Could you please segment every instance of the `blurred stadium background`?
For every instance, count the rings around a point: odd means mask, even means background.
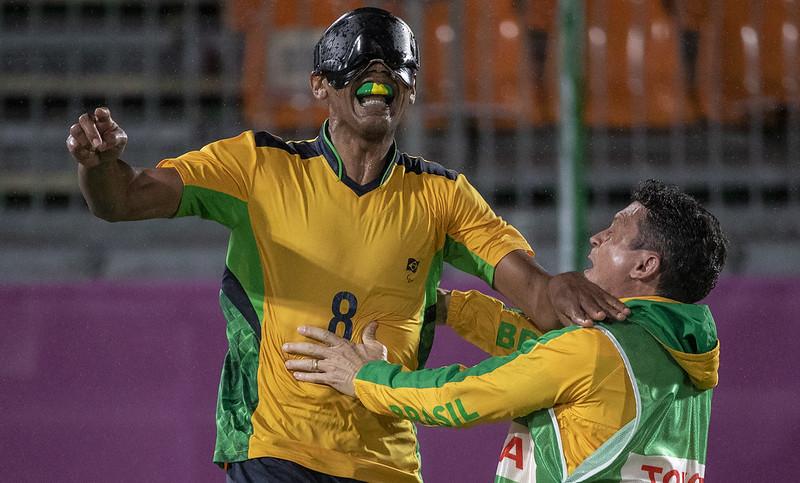
[[[700,198],[721,220],[732,242],[724,278],[709,303],[718,316],[723,350],[722,384],[716,393],[707,475],[713,481],[781,480],[782,466],[773,464],[800,445],[800,410],[788,402],[800,395],[791,363],[800,363],[792,347],[800,296],[800,8],[798,0],[589,0],[583,4],[583,36],[564,39],[557,0],[403,0],[387,1],[305,0],[166,1],[0,0],[0,309],[0,394],[1,478],[17,481],[221,481],[222,474],[210,464],[216,384],[226,345],[216,298],[227,242],[225,229],[196,219],[107,224],[89,215],[77,186],[75,168],[63,142],[80,113],[105,104],[130,137],[124,160],[144,167],[246,129],[266,129],[287,138],[315,137],[326,112],[310,98],[308,83],[313,46],[324,28],[342,13],[360,5],[380,6],[402,15],[417,33],[423,55],[416,103],[400,133],[400,148],[464,173],[495,209],[528,237],[543,267],[558,270],[559,148],[563,120],[559,113],[559,48],[583,53],[582,131],[587,234],[604,227],[638,181],[652,177],[677,184]],[[429,481],[484,481],[491,479],[505,425],[464,432],[422,430],[424,473]],[[481,357],[461,348],[441,350],[441,363]],[[451,273],[444,286],[469,286]],[[443,347],[458,347],[445,332]]]

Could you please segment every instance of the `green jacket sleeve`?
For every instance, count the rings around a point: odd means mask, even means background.
[[[479,424],[500,422],[523,416],[537,410],[586,399],[586,393],[602,388],[602,380],[596,380],[596,374],[604,374],[608,371],[597,370],[599,364],[619,365],[619,357],[612,343],[598,330],[571,327],[549,332],[539,339],[526,341],[520,350],[507,356],[490,358],[471,368],[455,365],[434,369],[406,371],[400,366],[378,361],[367,364],[358,373],[355,382],[356,395],[368,410],[382,414],[391,414],[427,425],[454,427],[469,427]],[[615,357],[597,357],[597,353],[617,355]]]

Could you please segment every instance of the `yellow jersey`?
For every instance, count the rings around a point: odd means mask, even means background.
[[[185,185],[178,216],[194,215],[219,222],[231,230],[220,300],[227,322],[229,348],[221,379],[217,411],[216,463],[230,462],[266,456],[286,459],[327,474],[371,481],[419,481],[420,463],[415,431],[411,422],[372,413],[355,401],[326,386],[298,383],[283,364],[288,356],[280,349],[284,343],[303,340],[296,330],[299,325],[317,325],[359,343],[364,328],[372,319],[380,322],[377,336],[388,348],[388,360],[411,369],[423,367],[433,341],[436,293],[444,262],[476,275],[491,285],[496,264],[511,250],[531,250],[521,234],[494,213],[465,177],[426,160],[400,153],[394,144],[386,156],[383,175],[363,187],[349,178],[323,124],[319,137],[306,141],[285,141],[266,132],[246,132],[232,139],[219,141],[158,165],[177,169]]]

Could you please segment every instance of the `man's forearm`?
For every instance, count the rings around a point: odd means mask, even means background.
[[[629,312],[628,308],[616,298],[585,278],[583,274],[576,272],[566,272],[551,276],[535,263],[527,253],[518,250],[508,254],[496,265],[494,282],[495,288],[499,291],[532,320],[538,328],[547,331],[571,325],[591,326],[594,321],[601,321],[610,317],[622,321]]]
[[[506,297],[517,308],[533,321],[537,328],[546,331],[562,327],[551,301],[548,290],[548,285],[552,277],[534,262],[530,256],[520,251],[511,253],[502,259],[496,268],[494,281],[495,289]]]
[[[180,204],[183,190],[183,182],[174,168],[134,168],[121,160],[117,160],[89,168],[79,165],[79,182],[81,190],[92,213],[107,221],[127,221],[157,218],[167,218],[175,215]]]
[[[78,164],[79,186],[91,212],[96,216],[107,221],[122,221],[128,219],[125,215],[127,200],[127,192],[135,176],[134,168],[120,160],[108,162],[89,168]]]

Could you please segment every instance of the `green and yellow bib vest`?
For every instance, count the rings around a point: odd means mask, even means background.
[[[707,306],[684,304],[657,297],[623,299],[632,311],[626,322],[602,323],[591,329],[572,327],[540,334],[520,313],[504,309],[500,302],[475,292],[453,292],[447,323],[464,338],[496,356],[468,369],[458,365],[412,372],[385,362],[373,362],[361,369],[356,380],[356,394],[368,409],[384,414],[391,414],[429,425],[463,427],[514,419],[499,459],[497,482],[604,481],[675,481],[699,483],[703,481],[712,389],[716,385],[719,349],[714,322]]]

